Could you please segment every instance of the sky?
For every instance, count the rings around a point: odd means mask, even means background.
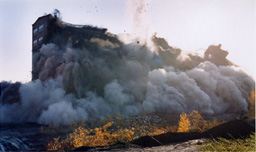
[[[157,32],[157,36],[166,38],[169,44],[174,47],[179,48],[187,52],[192,52],[203,53],[208,46],[213,44],[217,45],[222,43],[222,49],[226,50],[230,53],[227,58],[237,65],[241,66],[241,68],[255,79],[256,75],[255,61],[256,53],[256,0],[144,0],[144,8],[140,14],[135,13],[142,0],[60,0],[0,0],[0,81],[20,81],[24,83],[31,81],[32,55],[32,25],[37,18],[46,14],[52,13],[55,8],[61,12],[63,21],[74,24],[86,24],[107,28],[109,32],[116,34],[129,33],[137,34],[133,31],[141,31],[138,35],[149,36]]]

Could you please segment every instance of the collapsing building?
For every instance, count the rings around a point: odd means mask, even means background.
[[[238,116],[246,112],[251,105],[248,100],[251,88],[255,86],[254,80],[239,68],[235,68],[231,62],[226,59],[228,52],[221,49],[221,45],[217,46],[210,46],[205,52],[204,56],[200,56],[192,53],[182,57],[182,50],[170,46],[164,38],[160,38],[155,35],[147,43],[139,42],[136,38],[133,42],[126,43],[115,35],[108,33],[106,29],[89,26],[81,26],[65,23],[54,15],[47,15],[39,17],[33,25],[33,69],[32,78],[34,81],[24,84],[9,85],[8,83],[1,84],[5,89],[1,92],[1,100],[5,105],[1,107],[3,122],[11,122],[23,121],[45,123],[62,123],[92,120],[118,113],[124,115],[138,115],[144,113],[158,113],[179,114],[183,112],[188,113],[194,110],[198,110],[202,114],[207,115],[232,116]],[[19,100],[22,104],[17,103]]]
[[[115,36],[110,34],[106,34],[107,30],[108,29],[94,27],[87,25],[74,25],[67,23],[62,22],[55,14],[54,16],[50,14],[49,14],[38,18],[32,26],[33,35],[32,44],[32,80],[38,79],[39,77],[40,69],[38,63],[38,62],[40,58],[35,54],[38,54],[43,44],[53,43],[57,45],[58,47],[63,48],[67,46],[67,44],[72,46],[70,47],[75,48],[80,48],[87,47],[90,45],[87,45],[86,40],[88,41],[92,38],[98,38],[106,40],[107,39],[114,42],[120,43],[116,38]]]
[[[105,53],[119,54],[120,57],[126,53],[123,48],[123,43],[116,37],[118,36],[108,33],[106,28],[99,28],[86,25],[75,25],[63,22],[55,15],[49,14],[38,18],[32,26],[33,28],[33,37],[32,52],[33,56],[32,63],[32,81],[40,78],[39,74],[42,69],[39,60],[40,60],[39,51],[43,44],[53,43],[57,45],[62,50],[69,45],[70,47],[74,48],[85,49],[88,51],[92,51],[91,54],[99,54],[101,55]],[[216,46],[212,45],[205,51],[204,58],[194,54],[188,54],[189,59],[184,62],[181,62],[176,59],[181,55],[181,50],[176,48],[171,47],[165,39],[152,36],[152,41],[155,45],[156,51],[153,55],[154,61],[158,62],[152,69],[159,67],[159,64],[170,66],[177,68],[183,71],[189,69],[193,68],[202,62],[209,61],[213,63],[218,66],[223,65],[234,65],[233,63],[226,59],[228,52],[221,49],[221,45]],[[120,47],[106,51],[101,51],[103,50],[97,52],[98,48],[99,43],[94,43],[98,40],[106,40],[114,44],[116,44]],[[137,43],[143,47],[145,50],[147,46],[142,44]],[[54,78],[54,71],[50,73]],[[41,80],[45,80],[42,77]],[[122,51],[119,50],[123,49]]]

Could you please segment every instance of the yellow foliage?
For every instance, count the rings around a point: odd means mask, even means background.
[[[198,131],[202,132],[219,125],[220,124],[225,122],[217,122],[219,121],[215,118],[214,117],[213,121],[205,121],[201,115],[196,109],[195,111],[191,112],[188,117],[189,117],[189,119],[191,123],[190,130],[197,131]]]
[[[118,141],[124,142],[128,142],[136,138],[147,135],[152,136],[162,134],[168,132],[188,132],[192,130],[203,131],[218,125],[221,123],[215,119],[211,122],[205,121],[198,111],[194,111],[189,114],[181,113],[180,118],[178,125],[174,125],[170,126],[170,124],[166,124],[147,122],[143,121],[143,117],[137,117],[138,119],[131,119],[134,117],[126,118],[122,119],[121,115],[117,114],[113,116],[102,118],[100,124],[96,124],[95,127],[91,127],[95,125],[90,125],[86,126],[84,122],[72,125],[69,126],[72,128],[72,132],[66,138],[62,139],[58,138],[54,138],[52,142],[48,143],[48,150],[70,150],[76,147],[85,146],[91,147],[100,146],[106,146],[114,144]],[[41,127],[44,129],[44,133],[49,129],[53,129],[51,125],[47,128]],[[137,123],[140,119],[141,123]],[[73,127],[75,126],[77,126],[75,130]],[[115,120],[115,125],[114,123],[112,120]]]
[[[256,90],[252,89],[250,95],[250,97],[248,99],[250,103],[249,111],[248,112],[248,116],[251,118],[255,118],[255,91]]]
[[[191,124],[197,126],[199,122],[203,120],[202,116],[199,114],[198,110],[194,110],[196,111],[192,111],[189,115],[189,118],[191,122]]]
[[[189,119],[191,123],[191,129],[194,130],[203,131],[203,129],[206,124],[205,124],[206,122],[198,111],[199,110],[194,110],[196,111],[191,112],[188,117],[189,117]]]
[[[48,150],[64,150],[68,147],[71,148],[83,146],[93,147],[98,146],[104,146],[111,145],[119,141],[127,142],[133,139],[134,132],[130,130],[126,129],[121,129],[115,132],[111,133],[106,130],[111,126],[112,126],[113,122],[108,122],[108,123],[103,126],[103,127],[92,129],[88,129],[81,127],[79,127],[65,139],[59,140],[59,138],[54,138],[53,142],[48,143]]]
[[[72,141],[74,147],[87,146],[93,147],[96,146],[104,146],[112,144],[117,141],[117,136],[114,134],[109,134],[111,133],[107,132],[107,128],[109,128],[113,123],[114,122],[109,122],[101,128],[95,128],[94,130],[90,130],[80,127],[73,132],[75,133],[70,134],[68,138]]]
[[[208,122],[204,129],[205,130],[212,128],[221,124],[221,123],[225,123],[223,122],[225,121],[219,122],[215,117],[212,122]]]
[[[48,143],[47,147],[48,145],[48,150],[52,151],[53,150],[58,150],[59,148],[58,144],[59,138],[60,137],[57,138],[53,138],[54,142],[53,142]]]
[[[180,118],[178,132],[189,132],[190,122],[189,118],[188,118],[187,114],[183,113],[180,115]]]
[[[52,139],[54,140],[54,141],[47,144],[48,150],[49,151],[54,151],[66,148],[67,149],[71,148],[70,147],[70,145],[67,145],[64,140],[60,140],[60,137]]]
[[[167,132],[164,128],[160,128],[154,127],[156,128],[152,128],[154,129],[147,134],[150,136],[152,136],[162,134]]]
[[[178,126],[176,125],[172,125],[174,126],[167,126],[166,128],[168,133],[169,132],[177,132],[178,128]]]
[[[113,122],[109,122],[102,127],[104,131],[105,133],[106,131],[106,129],[113,125]]]
[[[126,129],[120,129],[114,133],[117,135],[117,139],[118,141],[127,142],[131,141],[133,138],[134,132],[132,130]]]

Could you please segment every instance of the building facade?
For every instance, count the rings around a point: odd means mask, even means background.
[[[43,16],[38,18],[32,26],[32,80],[34,80],[38,78],[38,72],[36,69],[36,62],[37,58],[35,57],[35,53],[39,52],[39,50],[44,43],[48,43],[47,42],[49,38],[49,30],[51,22],[54,19],[52,15],[50,14]]]

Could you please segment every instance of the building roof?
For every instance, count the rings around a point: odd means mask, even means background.
[[[35,23],[39,20],[43,18],[52,18],[54,17],[50,14],[46,15],[45,15],[38,18],[32,25],[33,27]]]

